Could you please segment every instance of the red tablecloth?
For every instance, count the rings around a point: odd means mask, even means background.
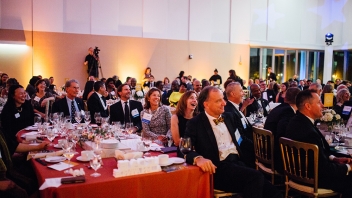
[[[94,171],[93,169],[89,169],[84,165],[88,165],[88,162],[82,162],[75,160],[79,154],[73,157],[71,161],[79,164],[73,167],[73,169],[83,168],[86,174],[86,182],[77,184],[64,184],[57,188],[50,188],[40,191],[41,197],[82,197],[86,198],[93,197],[129,197],[133,198],[140,197],[146,198],[165,197],[171,198],[190,197],[208,198],[212,197],[212,178],[210,174],[202,172],[198,167],[189,165],[184,168],[184,169],[169,173],[161,172],[116,178],[112,176],[114,168],[117,168],[117,161],[113,158],[104,158],[103,160],[104,166],[96,171],[102,175],[96,178],[90,176]],[[32,161],[33,166],[38,178],[39,186],[42,185],[46,178],[63,177],[69,176],[63,172],[65,171],[58,171],[48,168],[33,160]],[[80,147],[77,145],[77,150],[80,154]],[[161,154],[157,152],[152,152],[153,155]],[[177,154],[173,153],[169,156],[174,156]],[[24,131],[17,134],[20,136]]]

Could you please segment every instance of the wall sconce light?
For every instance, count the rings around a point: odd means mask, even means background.
[[[333,39],[334,35],[330,33],[328,33],[325,35],[325,39],[326,45],[330,46],[328,45],[332,45],[333,41]]]
[[[191,53],[189,56],[189,59],[193,59],[193,55]]]

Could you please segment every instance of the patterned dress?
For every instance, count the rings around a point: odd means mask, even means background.
[[[153,116],[152,117],[149,123],[145,122],[142,118],[142,125],[143,129],[142,130],[143,134],[144,134],[149,137],[156,138],[160,135],[168,135],[166,134],[170,131],[171,125],[171,113],[168,107],[164,106],[160,106],[157,110],[153,111],[149,109],[144,109],[141,113],[141,119],[145,113],[151,114]]]

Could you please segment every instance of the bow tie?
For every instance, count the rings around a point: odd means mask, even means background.
[[[216,119],[213,119],[214,122],[217,126],[219,123],[223,123],[224,122],[224,118],[222,117],[220,117]]]

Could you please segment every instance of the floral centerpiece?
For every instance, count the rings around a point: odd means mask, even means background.
[[[135,91],[134,96],[135,100],[139,100],[143,98],[144,98],[144,92],[140,90],[139,91]]]
[[[114,137],[114,134],[108,130],[103,128],[98,128],[93,131],[85,130],[83,131],[79,141],[81,147],[83,142],[87,141],[98,142],[96,141],[100,142],[101,139],[110,139]]]
[[[320,118],[321,121],[327,125],[328,129],[332,127],[333,124],[340,121],[341,120],[341,116],[335,112],[335,111],[331,109],[328,109],[323,111],[323,117]]]

